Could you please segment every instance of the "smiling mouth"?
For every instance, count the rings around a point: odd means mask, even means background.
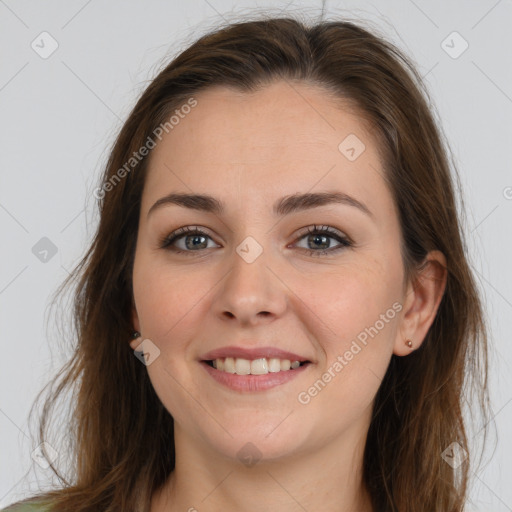
[[[270,373],[275,373],[291,371],[303,366],[310,364],[310,361],[292,361],[288,359],[270,358],[260,358],[252,360],[240,358],[227,357],[225,358],[218,358],[214,360],[207,360],[201,361],[220,372],[241,375],[266,375]]]

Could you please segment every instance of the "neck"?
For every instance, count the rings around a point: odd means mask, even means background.
[[[362,479],[362,466],[366,432],[355,431],[345,434],[342,439],[335,439],[316,447],[307,453],[300,453],[274,460],[261,460],[251,466],[226,458],[189,438],[184,431],[175,424],[176,466],[166,483],[153,497],[151,512],[170,512],[175,511],[206,512],[222,510],[248,510],[252,512],[260,512],[277,509],[281,512],[296,512],[300,510],[322,510],[326,512],[373,512],[369,496]]]

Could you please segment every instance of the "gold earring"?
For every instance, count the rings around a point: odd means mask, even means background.
[[[407,342],[405,343],[409,346],[408,347],[412,348],[413,344],[411,340],[409,339],[405,341]]]

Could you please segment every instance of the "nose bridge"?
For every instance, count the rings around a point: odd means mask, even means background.
[[[230,259],[231,269],[227,274],[220,289],[216,302],[217,313],[226,316],[233,317],[245,323],[254,321],[258,316],[281,315],[286,305],[285,288],[272,271],[272,252],[269,247],[271,246],[268,235],[261,230],[254,236],[248,235],[235,247]]]

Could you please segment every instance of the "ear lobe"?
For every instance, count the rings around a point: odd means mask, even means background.
[[[435,318],[446,287],[447,275],[446,260],[443,254],[438,250],[429,252],[424,263],[414,281],[408,288],[406,304],[395,344],[393,354],[400,356],[405,356],[421,346]],[[412,340],[412,348],[407,345],[408,339]]]

